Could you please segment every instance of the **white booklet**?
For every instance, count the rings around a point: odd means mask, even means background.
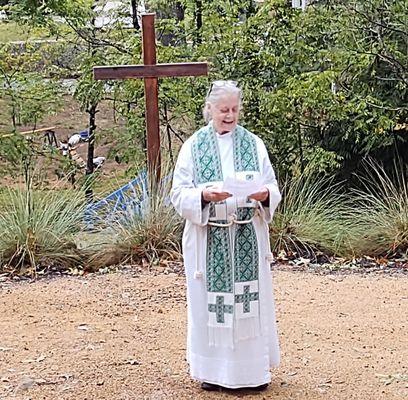
[[[223,183],[222,190],[231,194],[236,197],[244,198],[259,191],[263,186],[263,182],[261,179],[247,180],[241,180],[231,177],[227,177]]]

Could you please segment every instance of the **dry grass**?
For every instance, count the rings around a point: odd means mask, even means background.
[[[408,252],[408,181],[403,165],[396,165],[392,177],[379,165],[371,161],[366,166],[367,174],[365,178],[361,178],[362,189],[353,191],[355,198],[349,217],[353,224],[353,228],[356,232],[356,236],[353,242],[353,247],[358,254],[375,256],[382,255],[390,255],[400,252]]]
[[[144,198],[134,199],[140,201],[140,212],[125,212],[119,213],[104,226],[102,226],[101,232],[107,240],[91,263],[99,259],[132,262],[146,260],[150,263],[161,258],[172,259],[179,259],[181,252],[182,219],[176,214],[170,202],[169,197],[171,181],[165,179],[156,184],[154,179],[148,179],[149,187],[147,191],[145,187],[134,188],[136,193],[144,193]]]
[[[29,187],[25,189],[17,189],[9,190],[0,212],[0,268],[13,273],[28,273],[35,275],[39,268],[53,266],[66,268],[80,262],[81,256],[74,242],[74,235],[80,230],[83,217],[84,202],[82,193],[78,192],[69,194],[52,190],[45,191],[33,189]]]
[[[273,248],[275,252],[283,251],[313,258],[318,250],[326,253],[339,255],[350,254],[350,244],[352,240],[350,236],[349,223],[345,217],[347,210],[345,203],[345,196],[341,194],[339,186],[333,186],[332,181],[326,178],[315,178],[308,176],[300,176],[287,181],[283,187],[283,198],[276,212],[270,229]]]

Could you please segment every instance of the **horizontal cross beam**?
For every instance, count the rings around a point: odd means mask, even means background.
[[[193,62],[191,63],[174,63],[150,65],[137,65],[107,66],[98,66],[94,67],[94,78],[97,80],[115,79],[136,78],[154,78],[180,76],[198,76],[207,75],[208,71],[208,67],[207,63],[197,62]]]

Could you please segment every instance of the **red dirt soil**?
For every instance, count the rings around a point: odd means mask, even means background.
[[[387,276],[383,274],[319,275],[304,272],[274,271],[274,286],[282,354],[282,365],[273,371],[273,380],[267,391],[255,395],[247,393],[208,393],[201,390],[198,383],[190,379],[185,358],[186,310],[184,277],[168,271],[146,272],[133,268],[113,274],[50,278],[31,283],[0,281],[0,399],[73,399],[77,400],[176,399],[235,399],[318,400],[322,399],[401,400],[408,396],[408,335],[407,322],[408,300],[408,276]]]

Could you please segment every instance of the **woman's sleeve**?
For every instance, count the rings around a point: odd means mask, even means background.
[[[207,204],[203,209],[201,199],[203,189],[195,187],[193,177],[193,162],[191,154],[191,148],[190,143],[188,140],[181,148],[175,168],[173,178],[173,182],[170,195],[171,201],[178,213],[184,218],[195,224],[202,226],[207,225],[209,214],[209,207]]]
[[[261,216],[265,221],[266,223],[270,223],[272,219],[274,212],[278,205],[281,200],[281,195],[278,186],[274,171],[272,166],[264,143],[260,140],[259,148],[260,156],[260,160],[262,164],[262,177],[264,182],[264,186],[268,189],[269,193],[269,201],[266,206],[263,204],[260,205]]]

